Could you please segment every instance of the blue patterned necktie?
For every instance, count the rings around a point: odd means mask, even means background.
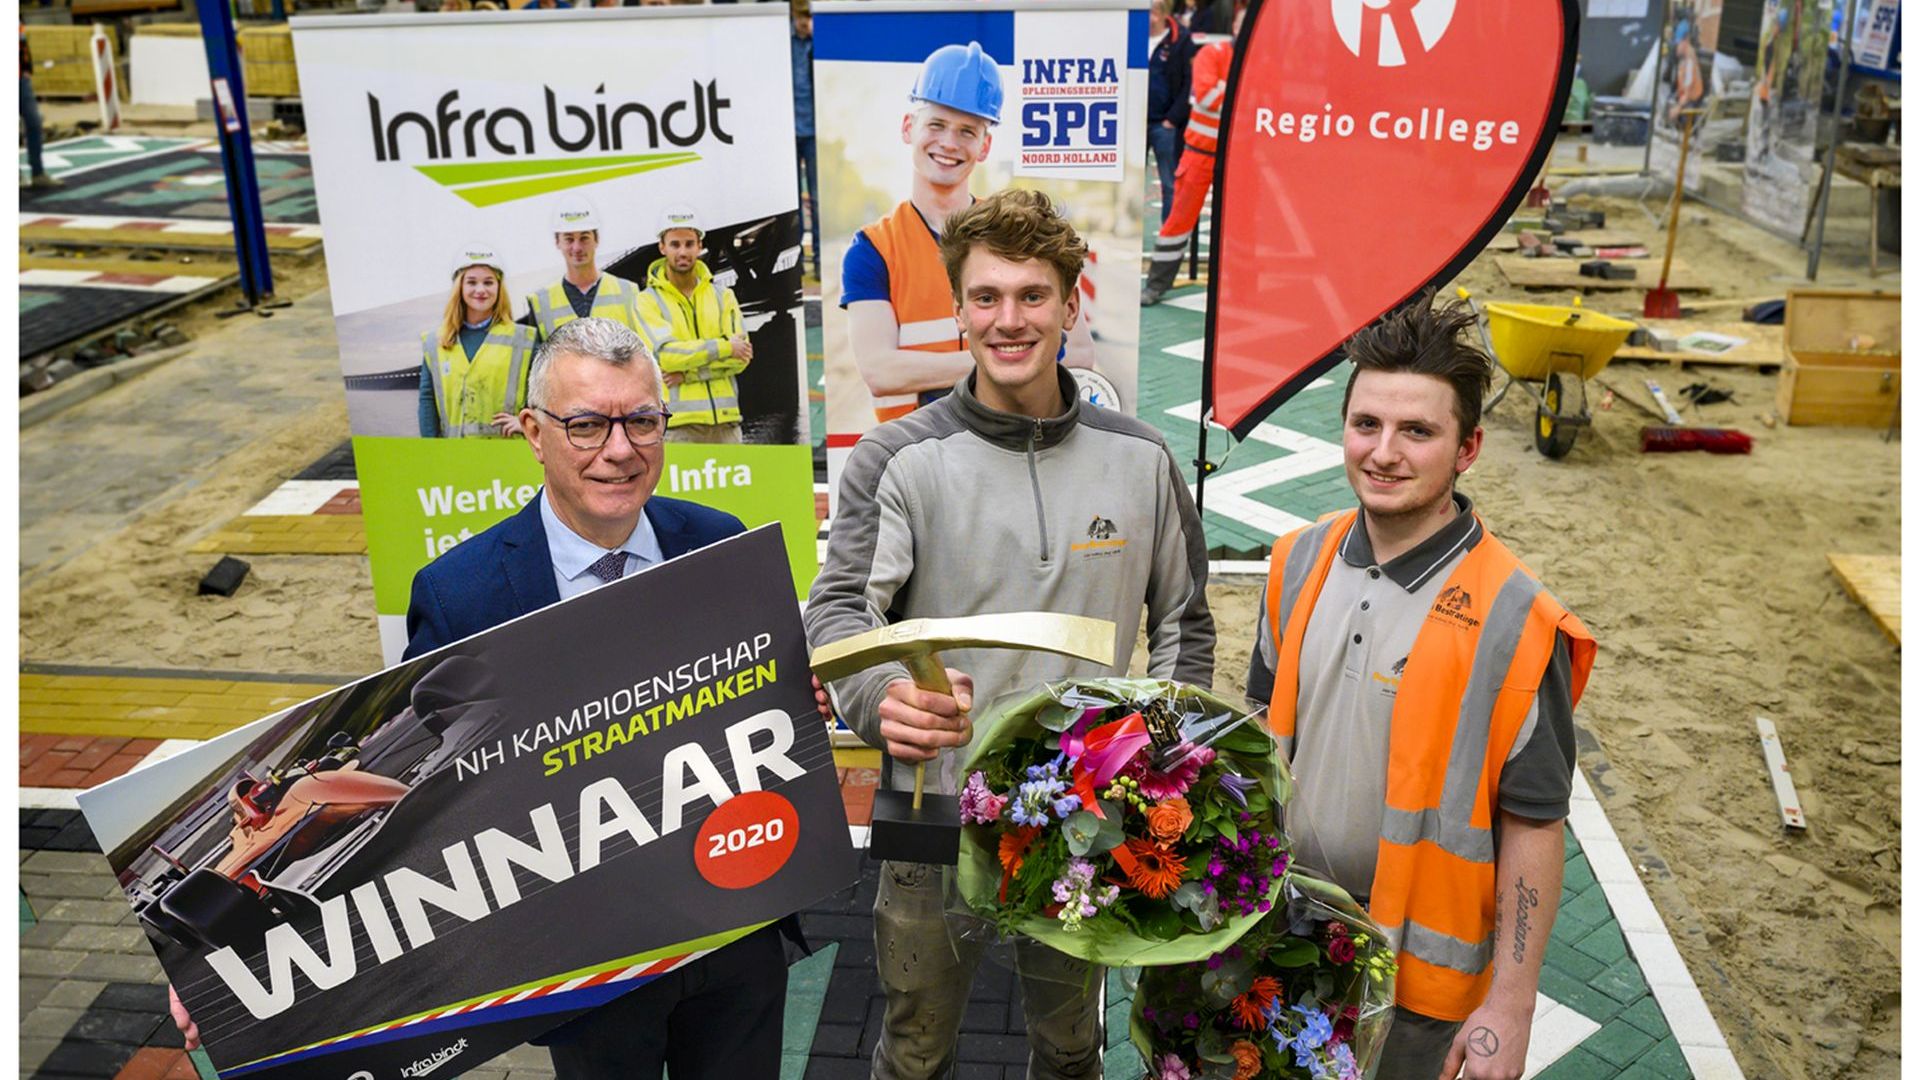
[[[613,551],[604,555],[587,569],[603,583],[610,583],[622,577],[627,564],[627,553],[623,551]]]

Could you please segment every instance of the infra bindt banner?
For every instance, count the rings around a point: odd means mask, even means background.
[[[409,581],[430,558],[514,512],[537,490],[539,471],[517,430],[534,350],[584,299],[592,314],[625,322],[649,338],[646,314],[686,305],[690,336],[712,342],[712,352],[680,373],[663,351],[669,377],[699,385],[698,402],[676,400],[659,492],[731,511],[748,524],[783,523],[796,595],[803,595],[817,567],[799,258],[801,243],[786,8],[746,5],[294,18],[292,22],[363,504],[384,650],[390,661],[401,655]],[[696,276],[720,298],[710,320],[697,299],[666,288],[658,233],[670,214],[690,215],[704,234]],[[713,443],[678,443],[683,422],[724,437]]]
[[[440,1072],[453,1076],[847,885],[858,875],[826,736],[814,710],[804,634],[794,604],[765,602],[788,587],[779,529],[765,527],[670,561],[367,678],[80,795],[82,807],[147,935],[223,1076],[387,1080]]]
[[[1060,358],[1076,375],[1083,399],[1133,412],[1138,358],[1141,233],[1145,201],[1145,106],[1148,23],[1144,0],[829,0],[813,5],[816,131],[821,181],[822,305],[829,480],[861,434],[939,397],[972,368],[935,238],[946,216],[983,195],[1009,187],[1033,187],[1050,194],[1089,245],[1090,256],[1078,286],[1082,311]]]

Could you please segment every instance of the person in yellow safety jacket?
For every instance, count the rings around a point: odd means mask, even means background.
[[[535,340],[533,329],[513,321],[500,258],[483,245],[470,245],[454,256],[453,286],[440,327],[422,334],[422,366],[419,385],[418,423],[421,437],[500,437],[521,435],[518,413],[524,408]]]
[[[858,231],[843,260],[840,305],[847,313],[851,351],[872,399],[877,421],[893,420],[945,395],[957,380],[974,371],[974,362],[961,335],[952,289],[937,244],[946,219],[974,202],[968,184],[976,166],[987,158],[1004,99],[999,63],[976,42],[943,46],[927,56],[910,94],[911,109],[902,118],[900,140],[910,148],[913,174],[910,196],[878,221]],[[1089,320],[1082,318],[1061,349],[1071,366],[1090,366],[1094,359]]]
[[[1185,143],[1177,169],[1170,210],[1160,226],[1141,300],[1144,307],[1157,304],[1176,279],[1182,261],[1186,258],[1189,239],[1197,226],[1211,187],[1235,40],[1244,24],[1246,5],[1238,2],[1233,17],[1233,39],[1209,42],[1196,52],[1191,62],[1190,109],[1184,137]]]
[[[563,195],[554,206],[551,220],[556,246],[566,266],[563,278],[530,294],[527,321],[536,328],[539,339],[545,341],[558,327],[577,318],[590,316],[611,319],[645,335],[638,316],[639,287],[633,282],[601,271],[596,259],[602,221],[591,202],[576,194]]]
[[[1332,514],[1275,542],[1248,680],[1248,696],[1269,703],[1268,720],[1299,782],[1284,816],[1297,866],[1333,881],[1364,902],[1397,949],[1396,1010],[1377,1075],[1382,1079],[1519,1075],[1524,1071],[1541,964],[1559,901],[1575,748],[1573,715],[1595,661],[1594,637],[1487,528],[1455,485],[1481,449],[1480,405],[1491,381],[1491,361],[1461,337],[1475,316],[1458,305],[1436,311],[1428,294],[1355,335],[1346,348],[1354,365],[1344,409],[1344,465],[1360,509]]]
[[[711,271],[700,259],[705,232],[697,215],[689,207],[671,207],[663,214],[658,232],[662,255],[650,265],[645,289],[638,304],[643,336],[651,343],[665,377],[669,442],[742,443],[738,385],[736,379],[752,361],[753,347],[745,329],[740,306],[732,289],[715,285]]]

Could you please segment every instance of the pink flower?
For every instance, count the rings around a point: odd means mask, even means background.
[[[1184,1061],[1175,1054],[1165,1054],[1158,1063],[1158,1074],[1159,1080],[1192,1080],[1192,1073]]]
[[[1171,750],[1168,755],[1175,763],[1164,771],[1149,765],[1140,778],[1141,794],[1148,799],[1156,801],[1185,794],[1202,769],[1215,760],[1217,754],[1210,748],[1183,742]]]
[[[1337,937],[1332,939],[1328,946],[1328,957],[1337,964],[1347,964],[1352,962],[1356,954],[1355,946],[1351,938],[1345,937]]]
[[[970,776],[959,798],[962,822],[969,824],[988,824],[998,821],[1009,797],[995,794],[986,786],[983,772],[975,771]]]

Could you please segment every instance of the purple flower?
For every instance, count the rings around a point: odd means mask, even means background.
[[[960,812],[963,823],[974,824],[989,824],[998,820],[1008,800],[1006,796],[994,794],[987,786],[982,772],[976,770],[969,777],[959,799]]]
[[[1183,1026],[1190,1030],[1196,1030],[1199,1026],[1199,1018],[1196,1013],[1188,1012],[1183,1019]]]
[[[1220,776],[1218,782],[1221,788],[1243,808],[1247,806],[1246,792],[1255,786],[1258,781],[1240,776],[1237,772],[1227,771]]]

